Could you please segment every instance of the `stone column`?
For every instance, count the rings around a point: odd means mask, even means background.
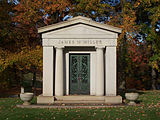
[[[114,46],[112,47],[106,47],[105,62],[105,69],[106,69],[105,73],[106,71],[105,76],[106,74],[105,79],[105,92],[106,96],[116,96],[116,71],[117,73],[116,68],[116,47]]]
[[[56,59],[55,74],[55,96],[63,96],[64,92],[63,94],[64,91],[63,88],[64,90],[63,85],[63,47],[56,47]]]
[[[53,47],[43,46],[43,96],[53,96],[53,83],[54,85],[53,78],[53,74],[54,70],[53,72],[54,68],[53,70],[54,66],[54,49]]]
[[[104,52],[103,51],[104,47],[98,47],[96,48],[97,54],[97,72],[96,87],[96,96],[103,96],[104,94]]]

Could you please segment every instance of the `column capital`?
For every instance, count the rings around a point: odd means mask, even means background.
[[[107,46],[95,46],[96,49],[103,49]]]
[[[105,46],[105,48],[116,48],[118,46]]]
[[[53,46],[57,49],[62,49],[66,46]]]

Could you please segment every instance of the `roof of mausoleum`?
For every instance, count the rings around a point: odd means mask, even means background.
[[[58,29],[60,29],[71,26],[79,24],[82,24],[94,27],[105,30],[117,33],[121,33],[121,28],[116,27],[109,25],[96,22],[89,18],[80,16],[76,16],[78,17],[71,18],[66,21],[61,22],[54,24],[53,24],[46,26],[38,28],[38,33],[43,33]]]

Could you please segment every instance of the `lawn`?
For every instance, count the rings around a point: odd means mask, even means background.
[[[0,120],[50,120],[54,119],[61,120],[76,120],[74,119],[81,120],[108,120],[156,120],[160,120],[160,91],[146,91],[144,92],[140,92],[140,96],[138,100],[140,105],[136,106],[130,106],[116,107],[104,108],[84,109],[80,108],[74,109],[26,109],[18,108],[17,109],[16,104],[22,104],[22,103],[19,98],[0,98]],[[36,97],[32,102],[33,103],[37,102],[36,101]]]

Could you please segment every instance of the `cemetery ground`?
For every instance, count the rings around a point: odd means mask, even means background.
[[[22,104],[22,101],[17,97],[18,98],[1,97],[0,100],[0,120],[49,120],[53,119],[62,120],[95,120],[103,120],[101,119],[108,120],[156,120],[160,120],[160,91],[139,91],[140,97],[139,95],[138,104],[135,106],[120,106],[116,107],[100,108],[86,108],[66,109],[63,108],[59,109],[40,109],[32,108],[17,108],[16,105],[18,104]],[[32,104],[36,104],[36,97],[32,100]]]

